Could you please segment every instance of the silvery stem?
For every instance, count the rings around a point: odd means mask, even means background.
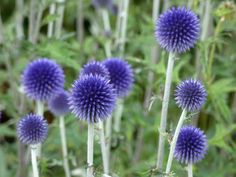
[[[43,117],[44,110],[44,106],[43,102],[39,101],[36,101],[36,114]],[[37,149],[36,147],[37,151],[37,156],[40,157],[41,155],[41,144],[42,143],[38,144]]]
[[[192,163],[189,163],[187,167],[188,175],[188,177],[193,177]]]
[[[48,24],[48,28],[47,35],[49,38],[53,36],[53,28],[54,22],[52,21],[51,20]],[[50,6],[50,7],[49,11],[50,15],[54,15],[56,10],[56,4],[54,3],[53,2]]]
[[[112,131],[112,116],[110,117],[106,120],[106,125],[105,123],[106,127],[105,127],[106,129],[106,138],[107,152],[108,166],[110,166],[110,151],[111,145]]]
[[[104,132],[104,127],[103,122],[100,121],[99,123],[99,127],[100,141],[101,149],[103,164],[104,175],[107,175],[105,176],[109,175],[109,167],[107,153],[107,149],[105,137]]]
[[[22,39],[24,37],[23,22],[23,15],[24,5],[24,1],[22,0],[16,0],[16,10],[17,8],[16,17],[16,35],[18,39]]]
[[[87,147],[87,166],[88,164],[87,169],[87,177],[91,177],[95,176],[93,174],[93,159],[94,143],[94,124],[90,123],[88,123],[88,132]]]
[[[62,148],[63,158],[63,163],[64,169],[66,176],[66,177],[70,177],[70,173],[68,159],[67,144],[66,140],[65,125],[64,120],[64,116],[60,116],[59,121],[60,121],[59,124],[60,129],[61,141]]]
[[[108,11],[105,9],[103,9],[101,10],[103,22],[104,23],[104,27],[105,35],[108,36],[109,36],[111,32],[111,28],[110,23]],[[106,57],[109,57],[107,58],[111,57],[111,47],[110,40],[107,40],[105,44],[105,49]]]
[[[171,142],[170,150],[168,160],[166,169],[165,173],[168,175],[170,172],[173,159],[175,147],[176,147],[176,144],[180,131],[181,128],[185,119],[186,119],[187,112],[185,109],[183,110],[177,125],[173,138]]]
[[[65,0],[57,0],[58,4],[59,2],[59,7],[57,9],[57,15],[59,15],[58,19],[56,20],[55,27],[55,36],[58,40],[60,38],[61,34],[62,25],[64,13],[64,8]]]
[[[30,150],[31,148],[31,158],[33,173],[33,177],[39,177],[39,175],[37,163],[37,146],[31,145]]]
[[[170,93],[172,79],[173,65],[174,67],[175,54],[173,53],[169,53],[168,66],[167,65],[166,78],[164,91],[164,95],[162,103],[161,120],[160,124],[159,137],[159,141],[157,155],[157,162],[156,167],[157,169],[161,169],[163,164],[164,150],[165,142],[165,138],[164,134],[166,131],[167,116],[168,108]]]
[[[121,117],[122,117],[123,109],[123,100],[119,99],[118,98],[117,103],[114,115],[114,131],[117,133],[121,132],[120,131]]]

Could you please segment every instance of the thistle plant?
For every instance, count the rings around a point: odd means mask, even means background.
[[[75,81],[72,88],[70,97],[69,98],[69,102],[70,108],[73,114],[75,114],[78,119],[83,120],[88,122],[88,130],[87,153],[87,161],[88,165],[87,170],[87,177],[93,177],[93,155],[94,133],[94,124],[99,123],[100,131],[100,137],[102,149],[102,154],[104,171],[105,175],[109,175],[109,167],[107,161],[106,152],[105,137],[104,139],[103,121],[110,117],[114,108],[116,99],[116,95],[111,85],[107,79],[98,75],[94,75],[90,74],[83,77]]]
[[[191,126],[184,126],[180,131],[177,141],[174,153],[174,156],[180,163],[188,165],[187,168],[188,173],[188,177],[193,177],[192,166],[194,164],[202,160],[204,157],[206,153],[207,149],[207,138],[203,131],[202,131],[198,128]]]
[[[175,90],[176,101],[177,105],[183,110],[181,116],[179,120],[172,140],[170,146],[170,150],[167,164],[165,173],[168,174],[170,173],[174,152],[179,134],[184,121],[186,118],[187,112],[191,112],[200,110],[204,103],[206,99],[206,91],[204,87],[200,81],[191,79],[189,79],[181,82],[177,87],[176,92]]]
[[[69,111],[68,99],[69,95],[66,91],[62,91],[49,100],[48,105],[50,111],[54,114],[59,117],[59,126],[60,130],[61,142],[63,158],[63,164],[66,177],[70,177],[70,170],[68,160],[68,156],[67,145],[65,128],[64,117]]]
[[[175,8],[171,8],[162,14],[160,16],[156,23],[155,30],[155,36],[157,40],[162,48],[169,52],[168,65],[167,65],[165,86],[164,89],[164,94],[162,104],[161,119],[160,123],[159,136],[159,140],[157,156],[157,162],[156,166],[159,170],[162,168],[164,152],[165,139],[164,134],[166,130],[167,115],[170,93],[172,77],[172,73],[175,59],[177,54],[185,53],[188,50],[193,47],[197,40],[199,36],[199,32],[200,28],[199,21],[195,13],[189,10],[184,7],[179,7]]]
[[[35,177],[39,177],[39,173],[37,163],[37,145],[43,143],[45,140],[47,136],[48,132],[48,125],[46,121],[41,116],[33,114],[28,114],[30,115],[27,115],[21,119],[20,120],[17,125],[17,135],[21,143],[29,145],[31,150],[31,157],[33,172],[33,176]]]
[[[41,116],[43,116],[44,108],[44,102],[47,101],[59,93],[63,89],[64,85],[64,74],[62,68],[55,62],[46,58],[42,58],[35,60],[28,64],[25,69],[22,76],[22,81],[21,81],[23,86],[24,92],[28,97],[36,101],[36,113]],[[40,145],[39,146],[39,150],[41,150],[40,149]],[[39,156],[41,152],[39,151]]]

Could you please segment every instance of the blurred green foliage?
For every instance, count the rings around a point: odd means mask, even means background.
[[[0,0],[0,12],[3,23],[4,35],[4,40],[0,47],[0,109],[2,113],[0,128],[0,177],[7,177],[16,176],[19,165],[23,165],[19,160],[19,146],[16,136],[15,125],[22,115],[34,111],[34,103],[26,98],[20,91],[20,80],[22,72],[28,62],[38,57],[45,57],[54,59],[63,66],[66,76],[66,89],[70,88],[82,65],[92,58],[102,61],[105,57],[104,44],[107,39],[103,34],[101,18],[88,0],[83,0],[84,32],[83,42],[79,42],[76,37],[76,30],[77,0],[66,0],[62,34],[61,39],[47,38],[47,23],[57,20],[58,16],[49,15],[48,10],[51,0],[45,3],[38,42],[33,44],[27,40],[29,22],[28,18],[29,10],[29,1],[25,1],[22,13],[24,17],[24,38],[20,41],[16,36],[16,9],[14,0]],[[194,176],[221,177],[231,177],[236,176],[236,69],[236,29],[235,6],[233,2],[224,5],[225,1],[212,0],[212,9],[210,21],[209,34],[206,40],[198,42],[195,48],[180,56],[175,65],[168,117],[168,131],[172,133],[181,112],[177,107],[174,100],[174,88],[180,80],[191,77],[198,77],[196,66],[197,53],[201,53],[199,59],[202,69],[200,76],[206,86],[208,94],[207,102],[197,118],[191,119],[189,123],[197,121],[197,126],[205,131],[209,139],[208,153],[203,161],[194,166]],[[135,84],[133,90],[125,100],[125,107],[122,119],[122,134],[113,134],[111,166],[112,171],[122,177],[129,177],[150,176],[160,173],[152,169],[155,164],[159,122],[160,120],[161,100],[164,85],[167,55],[162,49],[156,65],[151,64],[151,47],[156,45],[153,28],[152,17],[152,0],[131,0],[129,9],[127,33],[125,52],[125,59],[133,66],[135,74]],[[43,155],[40,165],[41,177],[58,176],[63,176],[63,172],[58,121],[50,112],[46,110],[45,115],[50,124],[49,136],[43,146]],[[84,122],[77,121],[73,115],[66,116],[67,137],[69,153],[69,160],[71,169],[86,169],[86,146],[87,128]],[[152,104],[150,111],[143,107],[147,80],[148,71],[154,72],[154,80],[151,100]],[[98,177],[102,170],[102,164],[99,144],[95,143],[95,169]],[[186,170],[174,160],[173,169],[175,176],[186,176]],[[194,0],[192,8],[201,18],[200,0]],[[212,73],[208,74],[210,53],[214,45]],[[23,146],[25,158],[28,164],[27,169],[31,168],[28,161],[29,155],[27,147]],[[116,25],[116,16],[110,12],[112,30]],[[187,0],[174,1],[172,5],[187,5]],[[136,152],[141,147],[139,160],[135,160]],[[112,50],[113,56],[118,56],[115,46]],[[115,36],[113,34],[110,39],[113,45]],[[221,22],[218,33],[214,33]],[[166,145],[166,157],[168,152],[168,145]],[[138,143],[140,136],[142,141]]]

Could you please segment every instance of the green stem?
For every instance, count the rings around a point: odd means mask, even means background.
[[[117,104],[114,115],[114,131],[117,133],[121,132],[120,131],[121,117],[122,117],[123,109],[123,100],[119,99],[117,100]]]
[[[174,53],[170,53],[169,56],[167,68],[166,75],[165,87],[163,100],[162,103],[161,120],[160,124],[159,137],[159,141],[157,155],[157,159],[156,168],[160,170],[161,169],[162,169],[164,154],[165,141],[165,137],[164,135],[166,131],[167,116],[169,101],[170,93],[172,78],[173,66],[174,68],[175,55]]]
[[[174,135],[173,140],[171,142],[170,150],[168,160],[166,169],[165,174],[166,172],[166,177],[167,177],[170,172],[173,159],[175,147],[176,147],[177,140],[179,135],[180,131],[185,119],[186,119],[187,111],[184,109],[182,112],[181,116],[178,122]]]
[[[39,173],[37,163],[37,147],[36,147],[32,145],[30,148],[31,150],[31,158],[33,173],[33,177],[39,177]]]

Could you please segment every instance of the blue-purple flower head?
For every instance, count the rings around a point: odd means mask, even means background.
[[[22,80],[23,87],[26,94],[26,95],[35,100],[46,101],[47,101],[52,97],[60,92],[64,86],[64,74],[62,68],[55,62],[51,60],[44,58],[30,62],[26,68],[23,73]]]
[[[32,145],[42,143],[47,138],[48,130],[48,124],[43,118],[43,117],[33,114],[28,114],[30,115],[27,115],[21,119],[19,121],[17,125],[17,134],[20,141],[24,144]]]
[[[199,38],[200,26],[199,20],[195,13],[190,10],[185,8],[186,7],[180,7],[174,8],[176,7],[172,8],[171,8],[165,12],[161,15],[160,16],[156,23],[155,30],[155,35],[161,47],[165,49],[169,52],[179,53],[183,53],[193,47],[196,42],[197,39]]]
[[[90,74],[94,75],[98,75],[106,78],[109,79],[109,73],[107,69],[104,65],[97,61],[91,61],[89,62],[85,65],[83,67],[80,73],[80,78],[86,75],[90,75]]]
[[[97,8],[101,8],[108,7],[112,6],[113,2],[113,0],[93,0],[92,2],[95,7]]]
[[[113,86],[116,91],[117,96],[119,97],[123,97],[127,95],[131,89],[133,85],[134,79],[133,71],[130,65],[125,61],[121,59],[117,58],[107,58],[103,63],[108,70],[110,78],[110,82]]]
[[[181,127],[180,133],[178,137],[174,154],[175,158],[181,163],[187,164],[191,163],[193,164],[203,159],[206,153],[207,149],[207,138],[203,131],[195,127],[191,126],[186,126],[182,128]]]
[[[63,116],[69,112],[69,107],[68,100],[69,96],[68,92],[67,92],[63,90],[64,91],[62,91],[58,94],[53,97],[49,100],[48,105],[50,111],[57,116]]]
[[[177,87],[175,92],[175,96],[176,102],[180,108],[185,109],[190,112],[196,111],[201,109],[201,108],[205,102],[207,94],[205,89],[201,82],[197,80],[192,79],[188,79],[181,82]]]
[[[69,99],[69,104],[72,111],[79,119],[84,120],[90,123],[95,123],[101,120],[104,120],[110,116],[115,106],[116,99],[116,95],[114,90],[109,82],[106,78],[96,75],[95,76],[91,75],[86,75],[80,79],[76,80],[73,85]]]

